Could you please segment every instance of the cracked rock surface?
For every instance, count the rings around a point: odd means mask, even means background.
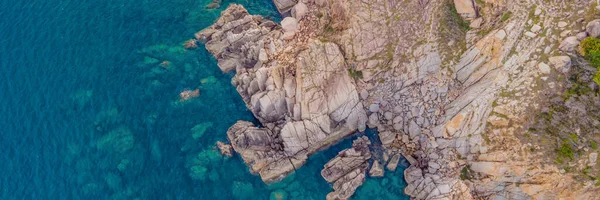
[[[343,56],[337,44],[312,39],[304,41],[302,45],[285,40],[285,31],[278,25],[259,16],[250,15],[241,5],[231,5],[212,26],[196,34],[197,39],[206,41],[206,47],[218,60],[218,65],[224,71],[236,70],[232,82],[246,104],[263,126],[259,128],[248,122],[239,121],[229,129],[228,136],[234,149],[250,167],[252,172],[260,174],[261,178],[267,183],[279,180],[303,165],[309,155],[334,143],[360,129],[365,130],[366,115],[352,79],[348,75]]]
[[[300,2],[275,0],[275,4],[282,13],[297,7],[293,15],[284,22],[285,27],[261,17],[251,15],[240,5],[231,5],[212,26],[196,34],[196,39],[206,43],[206,48],[214,55],[223,71],[236,71],[232,83],[262,126],[258,127],[249,122],[239,121],[230,128],[227,134],[233,148],[250,168],[268,183],[280,180],[303,165],[310,155],[368,127],[377,129],[383,150],[381,158],[370,168],[369,140],[365,137],[357,139],[351,148],[344,150],[326,164],[321,174],[334,187],[327,199],[348,199],[364,181],[368,174],[376,178],[386,170],[394,171],[402,156],[412,165],[404,171],[407,186],[403,191],[415,199],[597,199],[598,189],[594,180],[578,178],[576,173],[563,168],[600,173],[597,163],[598,151],[578,143],[576,154],[585,156],[574,158],[561,166],[547,157],[556,156],[558,147],[553,141],[564,142],[565,138],[531,140],[529,126],[539,113],[560,112],[555,109],[544,112],[543,104],[562,102],[578,111],[563,112],[585,124],[600,124],[582,114],[591,109],[581,102],[593,102],[597,97],[557,100],[547,97],[554,93],[564,93],[566,82],[573,73],[586,70],[586,63],[578,54],[579,43],[586,37],[599,35],[599,23],[594,17],[597,9],[590,0],[568,2],[531,0],[521,1],[420,0],[412,1],[304,0]],[[584,137],[581,129],[569,130],[565,128],[559,131],[574,132],[572,138],[589,143],[596,130],[588,129],[591,136]],[[550,123],[550,128],[561,125],[557,119]]]

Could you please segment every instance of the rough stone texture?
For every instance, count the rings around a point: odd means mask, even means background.
[[[292,8],[291,13],[291,14],[294,18],[298,19],[300,19],[308,12],[308,8],[305,3],[299,2]]]
[[[550,57],[549,60],[550,64],[554,67],[559,71],[563,73],[568,73],[570,70],[572,64],[571,62],[571,58],[568,56],[556,56],[554,57]]]
[[[231,5],[222,14],[214,25],[197,33],[196,37],[206,42],[206,47],[218,60],[219,67],[224,71],[235,69],[236,74],[231,81],[248,107],[265,128],[258,128],[247,122],[239,122],[230,128],[228,135],[234,149],[250,167],[251,172],[260,174],[261,178],[267,183],[279,180],[302,165],[310,154],[337,141],[359,129],[364,130],[367,117],[354,84],[347,71],[343,56],[335,43],[324,43],[317,40],[307,40],[304,47],[287,46],[281,39],[284,31],[276,24],[261,17],[249,15],[245,9],[238,5]],[[264,63],[259,58],[262,51],[278,60]],[[282,57],[290,57],[283,62]],[[299,31],[298,27],[292,27]]]
[[[538,66],[539,69],[541,73],[545,74],[549,74],[551,71],[550,66],[549,66],[546,64],[542,62],[543,63],[539,63]]]
[[[327,195],[327,199],[349,199],[358,187],[364,182],[366,171],[368,167],[368,160],[372,157],[368,146],[370,142],[366,136],[362,136],[353,142],[352,148],[343,150],[335,157],[325,164],[324,168],[321,172],[321,174],[326,181],[333,184],[334,191]]]
[[[231,153],[233,152],[232,147],[231,145],[223,143],[223,142],[218,141],[216,144],[222,155],[224,155],[228,157],[232,157],[233,154]]]
[[[472,18],[476,17],[476,13],[475,8],[474,1],[470,0],[454,0],[454,4],[457,12],[463,16],[470,18]]]
[[[588,23],[586,27],[586,31],[590,37],[596,37],[596,38],[600,37],[600,20],[596,19],[598,20],[594,20]]]
[[[370,171],[369,169],[369,176],[374,177],[383,177],[384,175],[384,170],[379,161],[377,161],[377,160],[373,162],[373,166],[372,164]]]
[[[287,13],[291,10],[294,5],[296,5],[296,1],[292,0],[273,0],[274,3],[276,7],[281,14],[285,14]]]
[[[579,44],[579,41],[576,36],[573,36],[565,38],[561,43],[560,42],[559,48],[561,51],[568,52],[574,52],[576,51]]]
[[[238,10],[227,10],[213,26],[197,34],[197,40],[207,42],[206,47],[217,59],[222,70],[237,70],[232,81],[249,108],[265,128],[258,128],[246,122],[239,122],[230,129],[228,135],[234,149],[250,167],[252,172],[260,174],[265,182],[275,181],[301,166],[310,154],[335,142],[357,130],[365,128],[368,113],[369,126],[378,129],[385,168],[395,169],[402,155],[412,164],[405,172],[406,186],[405,193],[416,199],[593,199],[597,193],[592,181],[577,182],[573,175],[545,161],[544,154],[555,154],[538,150],[538,145],[524,142],[521,137],[531,114],[539,112],[540,100],[547,100],[547,94],[562,86],[557,77],[569,71],[569,54],[575,63],[580,61],[576,53],[582,35],[572,36],[586,19],[585,13],[565,9],[565,2],[517,1],[488,1],[474,10],[473,1],[453,1],[468,6],[460,11],[467,20],[476,11],[481,11],[472,30],[449,38],[442,33],[457,27],[443,27],[445,2],[437,0],[419,1],[348,0],[332,1],[303,1],[310,11],[298,21],[298,31],[292,38],[274,23]],[[358,151],[353,148],[344,151],[325,166],[324,178],[333,183],[334,190],[327,198],[348,198],[365,179],[368,162],[365,154],[355,157],[345,155]],[[593,156],[591,151],[574,166],[589,166]],[[589,1],[579,0],[568,5],[574,9],[584,10]],[[505,21],[500,18],[507,10],[513,14]],[[529,15],[534,4],[536,8],[533,20]],[[466,178],[460,176],[465,170],[470,172]],[[345,25],[333,28],[332,24]]]

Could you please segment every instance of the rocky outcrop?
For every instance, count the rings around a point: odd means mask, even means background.
[[[334,191],[327,195],[326,199],[349,199],[360,185],[364,182],[367,168],[369,164],[368,160],[372,157],[369,149],[370,141],[366,136],[362,136],[354,141],[351,148],[343,150],[334,158],[325,164],[324,168],[321,172],[321,174],[326,181],[333,184]]]
[[[273,0],[274,3],[278,11],[282,14],[286,14],[291,10],[294,5],[296,5],[296,1],[292,0]]]
[[[475,1],[473,0],[454,0],[454,5],[456,9],[457,13],[465,17],[470,18],[474,18],[477,16],[476,9]]]
[[[232,157],[233,155],[233,150],[231,145],[218,141],[216,144],[217,144],[217,147],[221,153],[223,155],[228,157]]]
[[[228,130],[228,136],[234,149],[250,167],[252,172],[260,174],[261,178],[267,183],[279,180],[303,165],[309,155],[351,134],[358,129],[364,130],[366,117],[353,82],[349,76],[343,56],[336,44],[317,40],[302,40],[294,35],[303,31],[295,18],[286,18],[282,27],[259,16],[252,16],[242,6],[232,4],[212,26],[196,34],[197,39],[205,41],[207,49],[217,58],[219,67],[225,72],[235,69],[236,74],[231,81],[249,108],[264,128],[258,128],[248,122],[238,122]],[[304,42],[304,45],[297,45],[297,42]]]
[[[594,190],[593,183],[577,184],[572,175],[558,168],[543,155],[555,153],[555,148],[538,152],[539,146],[521,138],[528,133],[525,126],[532,113],[537,113],[549,93],[563,86],[556,80],[564,79],[578,62],[577,53],[580,40],[596,34],[599,22],[593,21],[584,26],[580,22],[586,19],[585,0],[572,5],[582,11],[570,13],[560,9],[563,4],[558,2],[538,3],[536,9],[532,9],[532,2],[486,1],[480,5],[470,0],[454,0],[452,4],[437,0],[404,2],[341,0],[337,1],[303,1],[301,5],[291,1],[275,1],[275,5],[283,12],[292,11],[292,16],[284,19],[281,26],[258,16],[249,15],[241,6],[233,5],[224,12],[214,25],[196,34],[196,40],[206,41],[206,48],[217,58],[219,67],[224,71],[236,70],[232,83],[261,124],[260,128],[248,122],[240,121],[229,129],[228,136],[234,149],[254,173],[258,173],[265,182],[278,181],[301,166],[311,154],[367,126],[378,129],[382,148],[382,159],[375,161],[368,173],[374,177],[383,175],[383,164],[389,171],[395,171],[402,156],[412,164],[405,172],[406,186],[405,193],[416,199],[471,199],[590,198]],[[335,188],[327,199],[347,199],[365,181],[370,155],[367,138],[361,138],[325,165],[321,175]],[[598,160],[596,152],[590,152],[579,164],[588,167]],[[471,30],[456,30],[470,23],[455,18],[456,14],[470,20]],[[452,13],[451,5],[455,5],[456,13]]]

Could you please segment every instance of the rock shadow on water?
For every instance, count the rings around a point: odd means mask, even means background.
[[[270,199],[324,199],[327,194],[332,191],[332,184],[328,183],[321,175],[321,171],[326,163],[338,155],[340,151],[351,147],[354,140],[362,136],[367,136],[372,143],[369,147],[374,157],[368,161],[372,163],[376,160],[384,166],[388,163],[382,161],[383,149],[379,140],[377,131],[373,129],[368,129],[364,132],[355,134],[325,149],[310,156],[307,161],[306,164],[282,180],[278,182],[267,185],[267,187],[271,192]],[[404,170],[410,165],[406,159],[401,158],[395,171],[385,170],[385,175],[382,177],[372,177],[368,176],[363,184],[359,187],[351,198],[352,199],[411,199],[403,191],[407,184],[404,179]]]

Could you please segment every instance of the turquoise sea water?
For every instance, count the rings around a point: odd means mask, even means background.
[[[211,24],[229,3],[241,3],[252,13],[267,16],[277,21],[281,18],[270,0],[224,0],[220,9],[210,10],[203,9],[211,0],[115,0],[103,1],[81,0],[48,0],[14,1],[0,0],[0,109],[0,199],[267,199],[278,195],[293,199],[323,199],[331,189],[319,174],[324,163],[336,155],[337,151],[350,146],[351,141],[347,140],[310,158],[309,162],[291,177],[277,184],[265,185],[258,176],[251,175],[239,157],[222,158],[214,147],[215,141],[226,141],[226,129],[238,120],[255,121],[230,83],[231,74],[221,74],[212,56],[201,46],[196,50],[184,50],[181,44],[196,32]],[[386,178],[368,179],[355,195],[356,199],[381,198],[408,198],[401,193],[405,184],[402,175],[403,167],[393,173],[387,172]],[[183,89],[200,89],[199,98],[179,103],[179,94]],[[169,61],[167,66],[160,65],[164,61]]]

